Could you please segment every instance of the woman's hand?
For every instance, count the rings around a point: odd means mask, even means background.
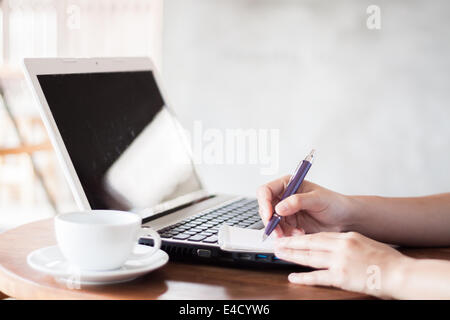
[[[352,220],[351,216],[350,199],[345,196],[319,186],[308,181],[304,181],[301,185],[297,193],[280,202],[280,198],[285,189],[290,177],[286,176],[259,187],[257,194],[259,209],[259,213],[265,225],[266,225],[272,216],[274,210],[280,215],[284,217],[274,231],[278,237],[285,236],[308,233],[314,233],[322,231],[347,231],[350,226]]]
[[[333,286],[347,290],[369,294],[385,298],[391,298],[395,289],[401,286],[403,274],[400,270],[412,260],[389,246],[375,241],[354,232],[341,233],[327,232],[322,232],[314,234],[280,238],[276,240],[275,255],[280,259],[322,270],[300,273],[293,273],[289,275],[289,281],[293,283],[307,285]]]

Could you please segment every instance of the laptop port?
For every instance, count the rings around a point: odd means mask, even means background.
[[[249,254],[239,254],[238,257],[239,259],[244,260],[251,260],[252,258],[253,257]]]
[[[260,261],[264,261],[262,260],[266,261],[269,260],[267,255],[261,254],[256,254],[255,259],[255,260]]]
[[[210,258],[211,256],[211,250],[205,249],[197,249],[197,256],[206,258]]]

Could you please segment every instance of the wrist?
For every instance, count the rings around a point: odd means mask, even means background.
[[[408,270],[414,266],[416,259],[411,258],[403,255],[400,255],[398,258],[391,261],[385,266],[384,274],[382,274],[382,284],[380,297],[388,299],[398,299],[402,298],[400,293],[405,291],[404,290],[408,281],[407,277],[410,273]]]
[[[363,200],[358,196],[342,195],[342,200],[343,204],[344,212],[343,216],[345,217],[342,222],[341,229],[342,232],[349,231],[358,231],[359,229],[358,227],[363,219],[362,219],[361,215],[364,210]]]

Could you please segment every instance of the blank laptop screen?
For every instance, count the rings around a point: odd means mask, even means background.
[[[148,71],[39,75],[37,77],[71,160],[92,209],[140,210],[150,207],[149,214],[168,209],[202,188],[196,175],[179,125],[165,105],[152,72]]]

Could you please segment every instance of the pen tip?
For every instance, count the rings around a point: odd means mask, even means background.
[[[262,239],[263,243],[267,238],[268,236],[264,233]]]
[[[314,149],[311,150],[311,151],[305,159],[305,160],[310,162],[312,163],[314,159],[316,150]]]

